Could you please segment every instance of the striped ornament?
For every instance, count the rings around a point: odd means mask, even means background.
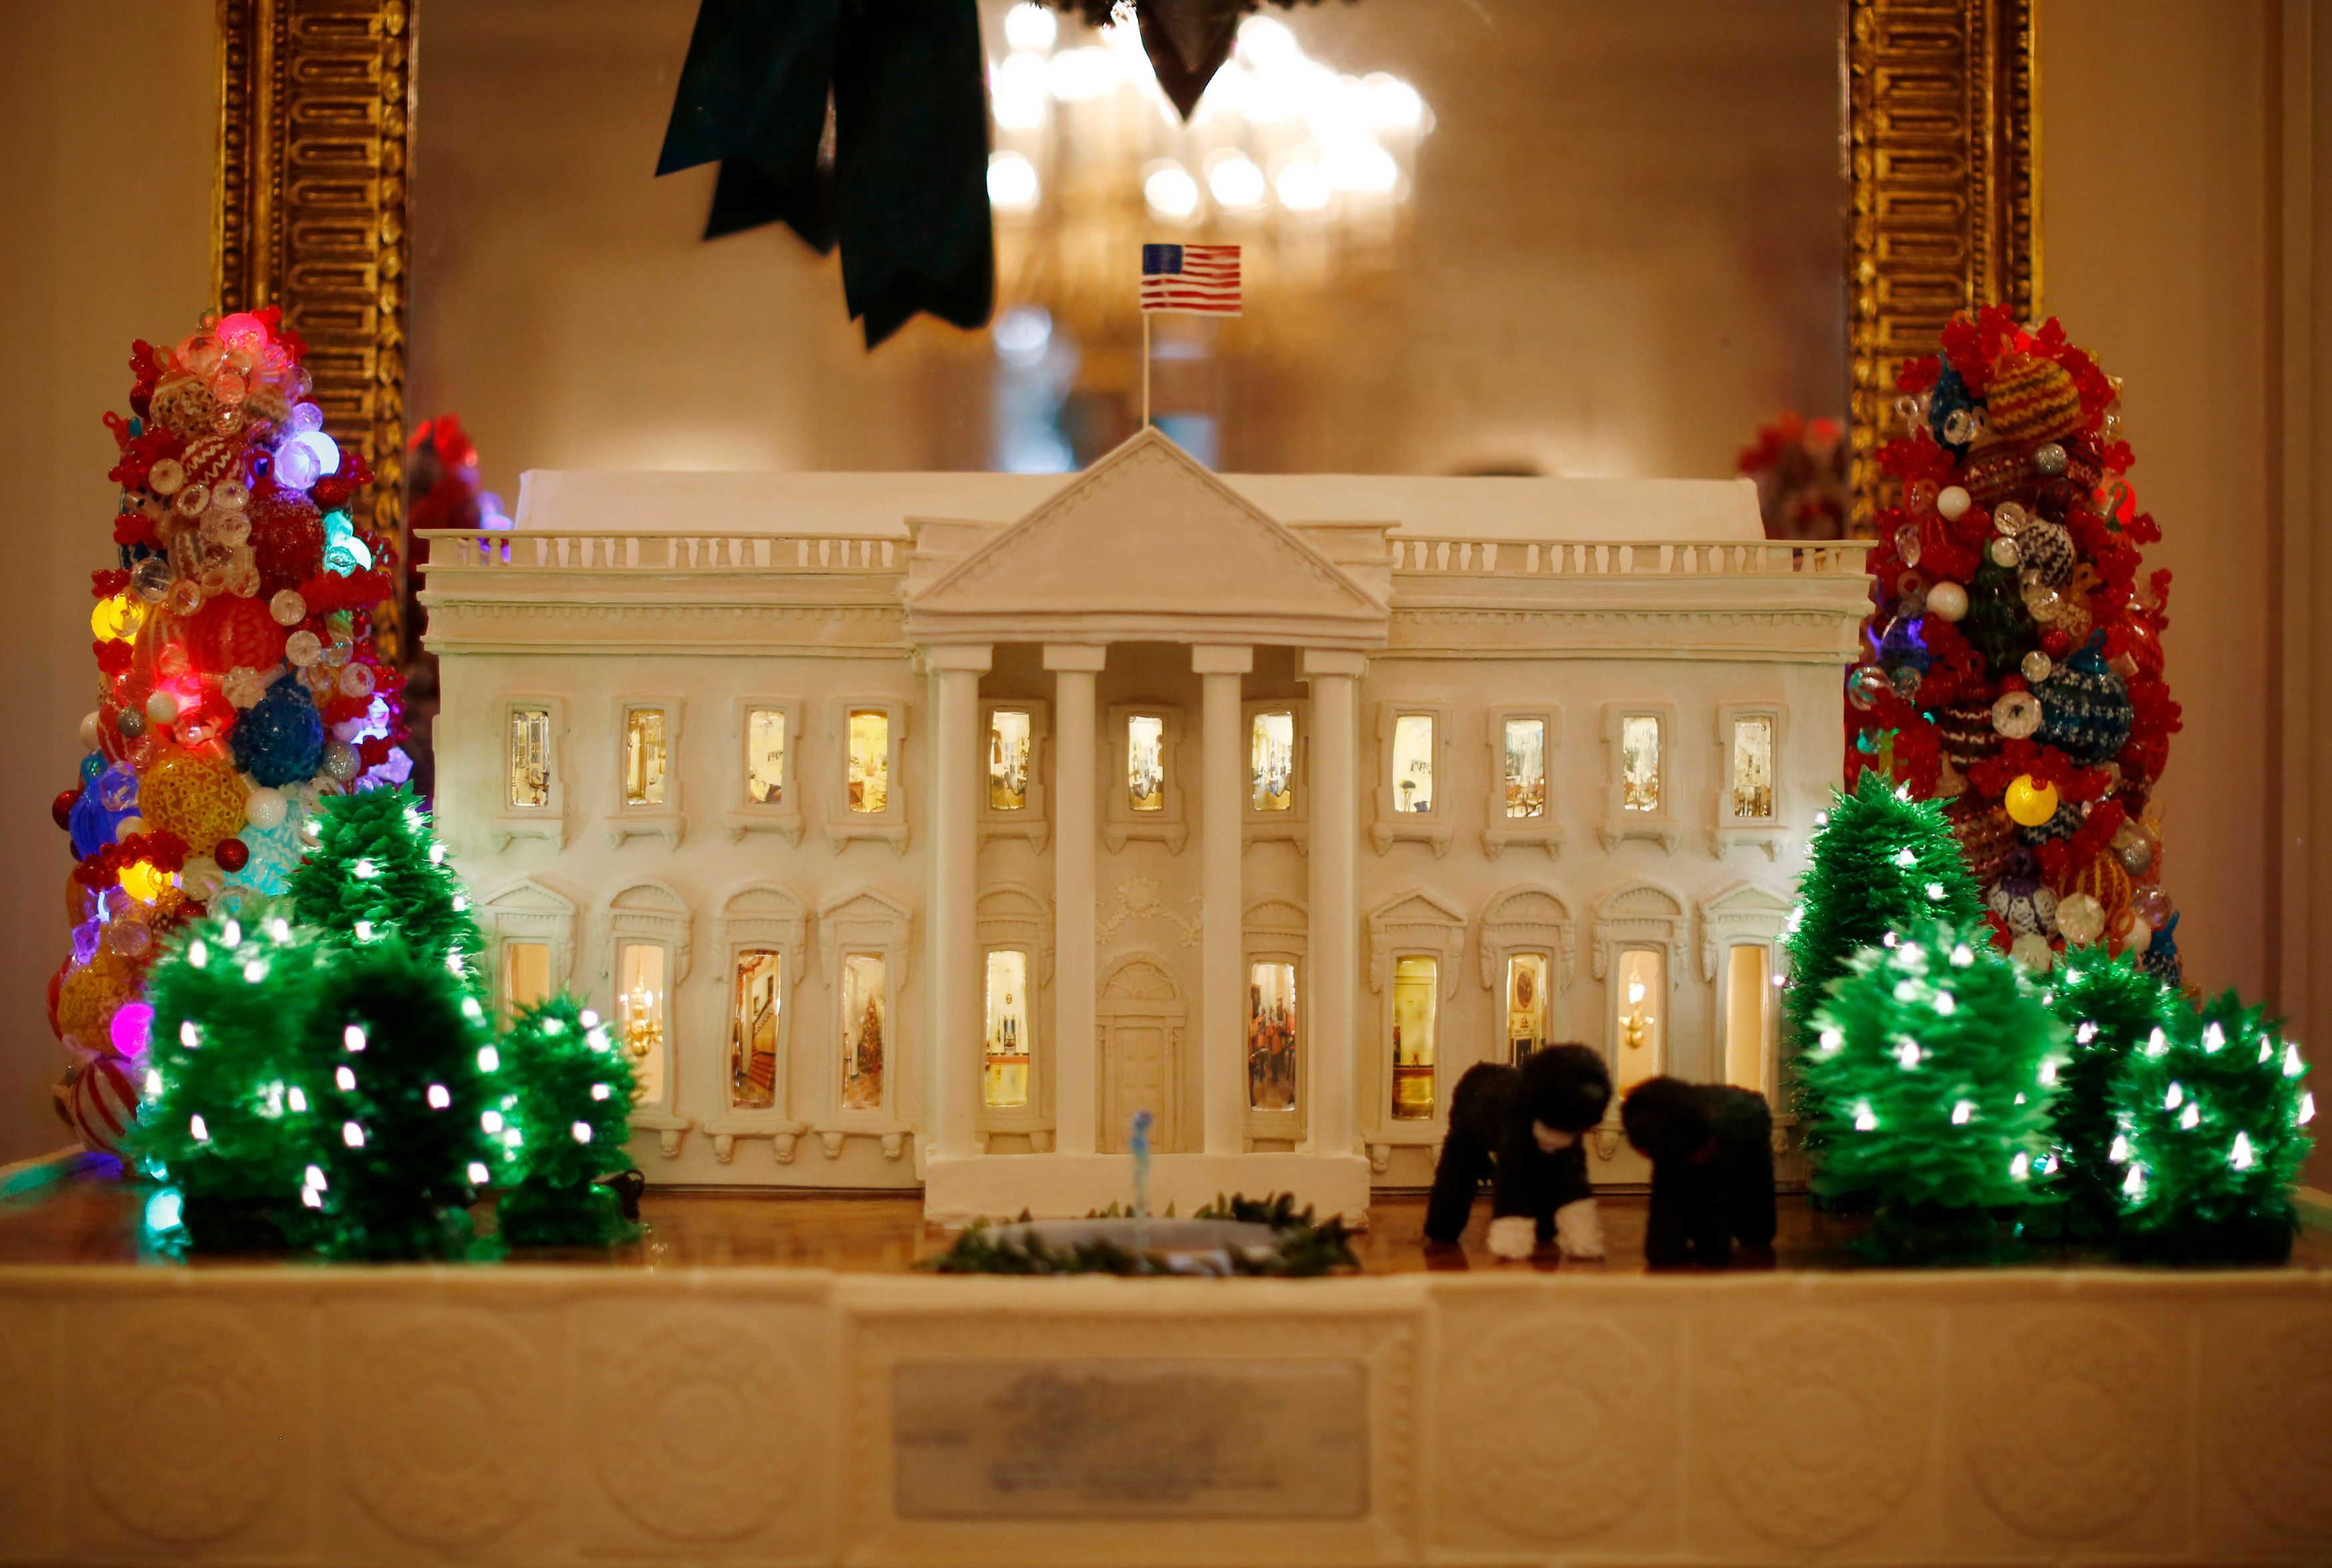
[[[1999,438],[2021,441],[2046,441],[2074,432],[2081,424],[2081,410],[2079,394],[2071,375],[2053,361],[2035,356],[2005,366],[1993,373],[1986,390],[1986,410],[1991,430]]]
[[[128,1060],[110,1050],[85,1059],[74,1071],[68,1088],[68,1111],[72,1125],[85,1148],[95,1153],[119,1155],[123,1138],[136,1124],[139,1095]]]

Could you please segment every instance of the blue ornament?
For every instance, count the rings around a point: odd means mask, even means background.
[[[118,824],[136,813],[135,800],[124,809],[109,810],[100,798],[99,784],[93,783],[84,787],[69,814],[69,826],[72,843],[76,855],[84,858],[117,841]]]
[[[236,766],[262,785],[277,787],[311,779],[317,772],[324,745],[323,723],[307,689],[297,679],[279,679],[255,704],[243,714],[230,733]]]
[[[107,762],[101,752],[91,752],[82,758],[79,765],[80,774],[85,784],[93,782],[106,770]]]
[[[1956,370],[1945,360],[1929,396],[1929,428],[1937,442],[1953,451],[1956,456],[1964,456],[1974,442],[1974,415],[1983,413],[1983,402],[1972,396]],[[1954,423],[1954,416],[1964,416]]]
[[[2135,716],[2125,682],[2106,665],[2101,651],[2102,637],[2094,637],[2033,688],[2044,715],[2038,738],[2085,766],[2094,766],[2114,756],[2128,740]]]
[[[2177,989],[2183,982],[2183,966],[2174,938],[2174,930],[2181,916],[2174,911],[2160,928],[2155,932],[2146,950],[2138,956],[2138,967],[2167,988]]]

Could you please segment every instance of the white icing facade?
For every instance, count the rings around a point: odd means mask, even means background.
[[[1154,1113],[1154,1204],[1284,1189],[1357,1216],[1371,1186],[1426,1181],[1453,1085],[1467,1065],[1575,1038],[1604,1050],[1621,1086],[1661,1070],[1773,1089],[1776,949],[1808,830],[1840,769],[1840,679],[1868,600],[1859,545],[1766,543],[1746,483],[1214,475],[1149,432],[1078,476],[530,473],[513,534],[439,537],[424,595],[444,686],[437,735],[439,821],[476,893],[505,1001],[565,986],[629,1021],[644,1050],[635,1155],[654,1182],[857,1187],[923,1185],[930,1214],[1077,1214],[1130,1195],[1125,1138],[1133,1111]],[[1591,1139],[1601,1177],[1641,1177],[1616,1127]]]

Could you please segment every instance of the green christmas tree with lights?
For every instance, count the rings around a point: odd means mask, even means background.
[[[322,1077],[317,1104],[321,1155],[305,1176],[324,1221],[321,1250],[334,1258],[379,1259],[460,1258],[471,1254],[474,1232],[467,1211],[511,1142],[498,1050],[478,999],[438,955],[391,933],[337,949],[320,968],[298,1047]]]
[[[2109,959],[2100,948],[2069,948],[2063,966],[2049,982],[2048,992],[2055,1015],[2069,1032],[2069,1060],[2060,1076],[2052,1115],[2052,1168],[2037,1186],[2027,1222],[2029,1234],[2073,1241],[2102,1240],[2117,1231],[2123,1174],[2114,1150],[2117,1133],[2114,1092],[2131,1059],[2183,1004],[2129,955]]]
[[[1799,1069],[1823,1108],[1815,1190],[1826,1195],[1857,1194],[1871,1203],[1875,1221],[1863,1250],[1883,1262],[1915,1263],[1992,1260],[2002,1255],[1994,1211],[2023,1205],[2051,1168],[2050,1107],[2067,1059],[2069,1034],[2024,971],[1992,949],[1985,928],[1926,923],[1857,954],[1811,1023],[1815,1038],[1799,1058]]]
[[[1830,1118],[1817,1080],[1802,1070],[1805,1053],[1815,1032],[1811,1022],[1857,953],[1936,920],[1972,929],[1983,920],[1982,898],[1939,803],[1911,800],[1882,774],[1866,769],[1851,794],[1833,792],[1831,806],[1815,831],[1789,927],[1789,976],[1783,1000],[1784,1042],[1801,1067],[1794,1076],[1795,1110],[1806,1130],[1807,1147],[1818,1159]]]
[[[289,894],[297,919],[358,946],[394,933],[411,952],[446,965],[475,991],[483,985],[481,956],[484,945],[464,889],[419,802],[409,789],[401,786],[327,797],[311,827],[315,840],[290,879]]]
[[[502,1240],[511,1246],[609,1246],[637,1233],[623,1215],[617,1195],[596,1179],[629,1163],[626,1152],[634,1086],[631,1063],[604,1023],[569,996],[561,995],[519,1013],[502,1039],[503,1105],[521,1136],[509,1162],[512,1182],[499,1194],[498,1212]]]
[[[2279,1026],[2229,991],[2195,1010],[2181,1005],[2167,1008],[2165,1022],[2127,1059],[2114,1095],[2125,1169],[2121,1189],[2121,1248],[2132,1259],[2174,1263],[2272,1263],[2288,1259],[2299,1223],[2289,1191],[2312,1145],[2313,1097],[2305,1083],[2308,1069],[2296,1045],[2280,1038]]]
[[[148,993],[153,1007],[144,1101],[129,1155],[162,1185],[148,1206],[149,1225],[162,1244],[198,1250],[242,1250],[301,1244],[313,1234],[316,1209],[303,1174],[320,1155],[320,1083],[301,1045],[301,1027],[316,982],[315,934],[273,917],[247,923],[233,918],[204,920],[183,933],[152,971]]]

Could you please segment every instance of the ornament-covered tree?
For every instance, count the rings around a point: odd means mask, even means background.
[[[626,1166],[634,1079],[629,1060],[597,1016],[563,994],[518,1014],[501,1041],[505,1112],[521,1136],[507,1164],[511,1180],[497,1200],[502,1240],[512,1246],[608,1246],[633,1234],[616,1193],[596,1178]]]
[[[398,786],[325,798],[311,825],[312,846],[291,879],[290,894],[300,920],[358,944],[396,933],[409,949],[442,962],[474,987],[482,984],[481,956],[484,945],[463,884],[449,864],[445,848],[431,832],[429,818],[409,789]]]
[[[2032,1234],[2070,1240],[2094,1240],[2112,1237],[2117,1227],[2123,1171],[2113,1151],[2117,1136],[2114,1094],[2131,1058],[2182,1004],[2127,955],[2113,958],[2094,950],[2076,950],[2047,986],[2053,1012],[2069,1031],[2069,1059],[2060,1076],[2050,1136],[2055,1166],[2038,1183],[2027,1228]]]
[[[2280,1037],[2279,1027],[2230,991],[2195,1009],[2172,1005],[2162,1027],[2127,1058],[2114,1097],[2127,1163],[2122,1187],[2121,1246],[2126,1256],[2148,1261],[2266,1263],[2288,1259],[2299,1221],[2289,1192],[2313,1144],[2306,1128],[2316,1109],[2299,1049]]]
[[[321,1152],[320,1099],[329,1078],[302,1052],[302,1022],[315,983],[315,936],[273,917],[247,923],[230,917],[203,920],[174,941],[149,977],[153,1018],[141,1119],[129,1153],[164,1188],[149,1208],[159,1238],[200,1250],[272,1248],[301,1242],[312,1230],[315,1200],[304,1177]]]
[[[1811,1020],[1858,952],[1939,919],[1964,927],[1981,919],[1977,891],[1939,807],[1913,800],[1877,773],[1865,772],[1850,794],[1834,794],[1830,810],[1813,835],[1789,931],[1789,975],[1783,1000],[1785,1044],[1800,1060],[1812,1041]],[[1826,1118],[1819,1087],[1801,1072],[1794,1077],[1796,1113],[1806,1128],[1807,1146],[1819,1156]]]
[[[1987,1259],[1998,1255],[1996,1209],[2021,1205],[2050,1169],[2050,1108],[2065,1061],[2068,1035],[2022,968],[1996,954],[1983,927],[1929,925],[1893,943],[1858,953],[1814,1019],[1815,1038],[1798,1068],[1823,1107],[1823,1154],[1813,1180],[1817,1193],[1860,1194],[1871,1202],[1875,1220],[1865,1250],[1886,1262],[1922,1263]]]
[[[507,1088],[481,1002],[441,960],[390,934],[334,948],[323,964],[301,1035],[300,1051],[322,1075],[318,1105],[323,1155],[309,1183],[319,1191],[326,1254],[341,1259],[452,1258],[465,1255],[474,1233],[466,1209],[517,1136],[502,1107]]]
[[[2021,327],[2002,307],[1954,317],[1942,333],[1942,355],[1909,361],[1898,380],[1911,433],[1881,448],[1879,465],[1899,485],[1900,502],[1879,511],[1869,567],[1877,582],[1863,662],[1848,675],[1849,774],[1877,767],[1923,798],[1945,800],[2000,936],[2031,967],[2044,968],[2069,946],[2146,952],[2151,971],[2175,978],[2174,916],[2160,885],[2161,832],[2150,803],[2180,717],[2163,675],[2168,571],[2143,574],[2140,549],[2161,537],[2127,481],[2135,454],[2119,434],[2118,385],[2051,319],[2036,331]]]

